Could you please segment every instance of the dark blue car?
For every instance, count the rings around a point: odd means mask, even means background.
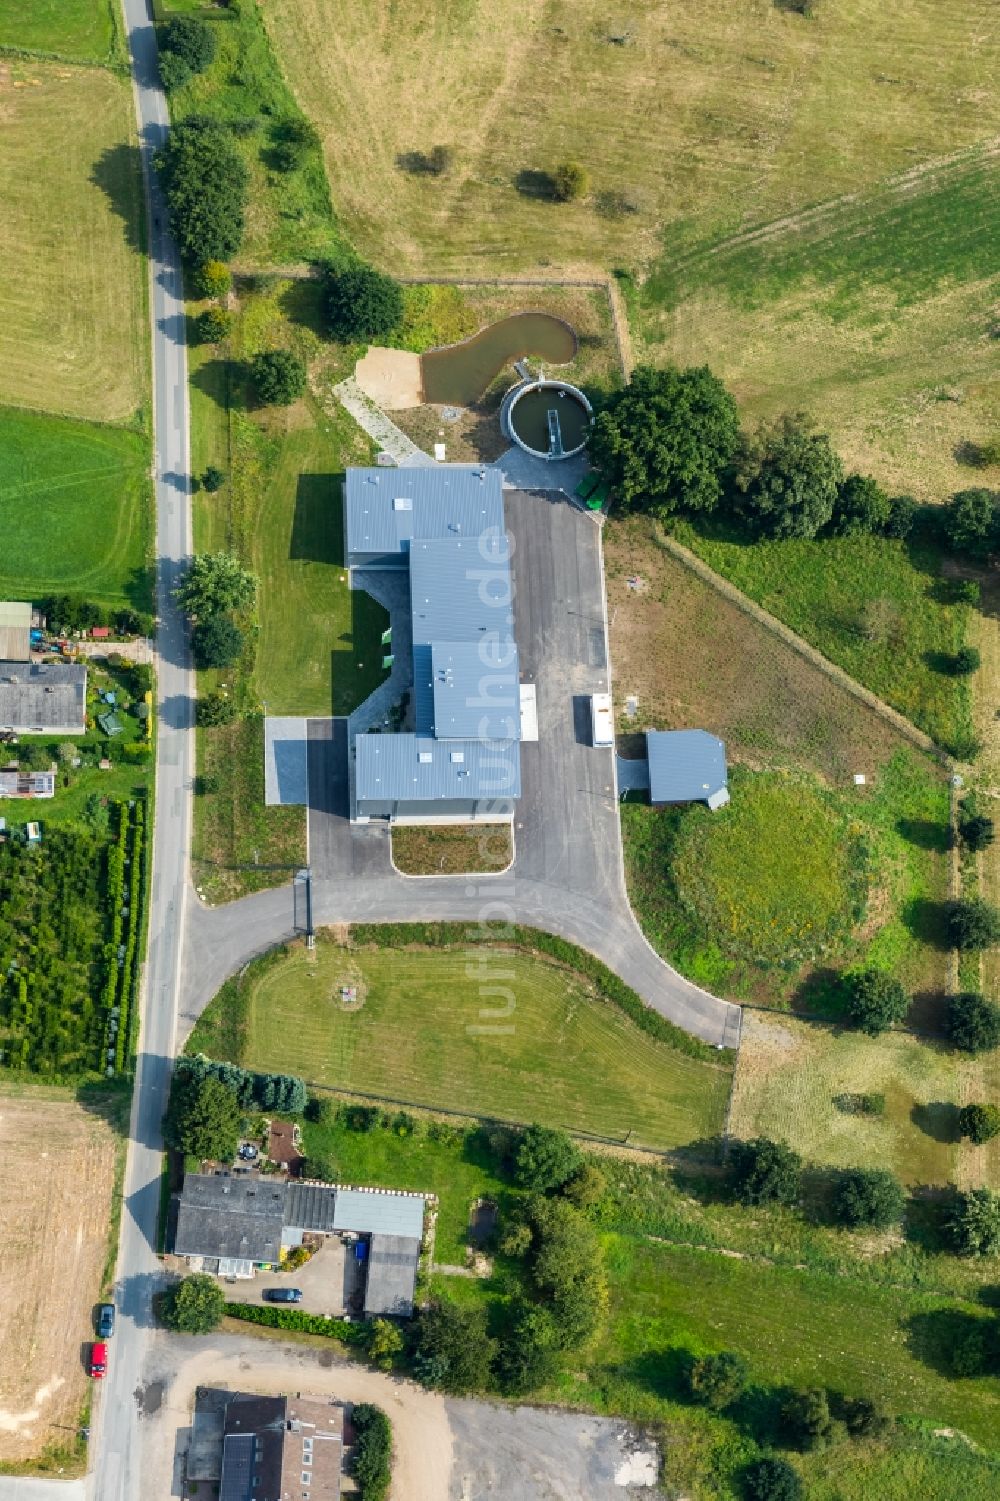
[[[102,1340],[107,1340],[114,1335],[116,1311],[114,1303],[103,1303],[98,1306],[96,1326],[98,1337]]]
[[[302,1290],[295,1288],[286,1288],[278,1287],[263,1290],[262,1300],[274,1303],[298,1303],[302,1301]]]

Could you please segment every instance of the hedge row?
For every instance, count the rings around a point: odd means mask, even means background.
[[[120,1008],[119,1025],[115,1040],[116,1051],[115,1064],[116,1072],[122,1072],[131,1056],[133,1038],[137,1017],[136,997],[137,993],[139,937],[143,924],[144,813],[142,802],[136,802],[130,852],[128,893],[129,923],[120,994]]]
[[[108,940],[105,945],[105,978],[102,996],[102,1007],[105,1017],[105,1064],[118,1066],[118,1037],[122,1030],[119,1001],[125,957],[119,955],[122,936],[126,847],[129,829],[128,810],[126,804],[118,804],[118,829],[115,843],[109,847],[107,857],[107,890],[106,903],[110,920]]]
[[[370,1341],[370,1325],[337,1318],[310,1314],[298,1309],[285,1307],[227,1302],[225,1308],[226,1315],[234,1319],[266,1327],[324,1336],[356,1347],[367,1348]]]
[[[718,1062],[717,1050],[693,1037],[647,1006],[638,994],[596,957],[568,941],[529,927],[499,923],[471,924],[453,923],[432,923],[357,924],[351,927],[352,940],[358,945],[392,949],[415,946],[449,948],[479,943],[505,944],[529,953],[545,956],[575,970],[589,980],[604,999],[627,1015],[641,1030],[685,1055],[705,1061]]]

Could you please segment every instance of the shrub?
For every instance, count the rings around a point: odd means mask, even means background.
[[[305,393],[307,381],[306,365],[300,358],[289,350],[276,350],[259,353],[251,362],[251,376],[258,397],[262,402],[275,405],[289,405]]]
[[[171,19],[159,30],[158,41],[161,54],[170,54],[186,63],[191,73],[199,73],[209,67],[214,60],[217,50],[217,37],[213,28],[195,16],[180,15]]]
[[[211,260],[228,260],[241,246],[244,229],[244,213],[248,179],[248,171],[225,126],[216,121],[194,116],[171,128],[165,147],[154,158],[161,175],[175,237],[184,260],[199,265]]]
[[[956,493],[944,508],[943,527],[946,538],[953,550],[980,559],[990,552],[995,543],[997,535],[996,497],[987,489],[973,488]]]
[[[656,370],[642,365],[634,370],[626,388],[611,395],[597,414],[588,444],[591,458],[611,482],[622,509],[649,510],[663,519],[680,510],[713,510],[722,494],[722,477],[736,449],[740,431],[736,403],[721,381],[705,366],[682,369],[672,366]]]
[[[225,1311],[225,1296],[221,1285],[210,1275],[199,1273],[187,1277],[167,1291],[161,1303],[161,1319],[168,1327],[177,1332],[191,1334],[208,1334],[217,1328]]]
[[[536,1234],[531,1274],[536,1291],[552,1316],[557,1332],[557,1343],[561,1349],[574,1348],[588,1338],[596,1326],[606,1299],[606,1289],[600,1244],[593,1226],[566,1200],[559,1198],[549,1199],[538,1196],[531,1201],[529,1210]]]
[[[829,529],[833,534],[842,536],[878,533],[884,531],[890,519],[891,504],[886,493],[872,477],[852,473],[839,488]]]
[[[335,1183],[339,1176],[336,1162],[332,1156],[320,1153],[306,1155],[301,1164],[301,1177],[308,1179],[314,1179],[326,1183]]]
[[[224,1310],[227,1317],[261,1326],[311,1334],[337,1340],[347,1345],[366,1348],[370,1337],[370,1326],[337,1318],[310,1314],[298,1308],[261,1304],[227,1303]]]
[[[841,1174],[833,1195],[833,1215],[838,1222],[849,1227],[868,1227],[883,1229],[900,1222],[904,1213],[905,1197],[903,1189],[891,1172],[879,1169],[855,1168]]]
[[[748,1364],[740,1354],[728,1350],[716,1354],[703,1356],[694,1361],[689,1371],[689,1386],[692,1399],[716,1410],[720,1410],[738,1400],[748,1384],[750,1373]]]
[[[882,1404],[878,1401],[863,1397],[850,1397],[841,1399],[841,1408],[845,1425],[848,1433],[851,1437],[865,1439],[878,1439],[883,1437],[891,1425],[891,1418]]]
[[[900,981],[881,971],[870,969],[848,976],[848,1008],[851,1019],[859,1029],[873,1036],[878,1035],[906,1017],[911,1000]]]
[[[373,1131],[378,1123],[379,1112],[377,1107],[353,1104],[343,1106],[342,1114],[347,1128],[353,1131],[365,1133]]]
[[[518,1220],[509,1224],[505,1224],[500,1234],[498,1243],[501,1254],[514,1259],[522,1257],[530,1249],[533,1237],[530,1225],[524,1221]]]
[[[237,661],[242,653],[244,641],[243,634],[230,615],[218,614],[199,621],[193,628],[191,642],[195,665],[201,669],[230,667]]]
[[[562,1194],[580,1210],[587,1212],[595,1209],[604,1197],[607,1189],[607,1180],[605,1175],[595,1164],[585,1161],[575,1174],[562,1187]]]
[[[952,1373],[959,1378],[975,1378],[985,1374],[989,1363],[989,1355],[985,1328],[977,1328],[970,1321],[956,1332],[948,1354],[949,1363]]]
[[[332,270],[328,273],[325,292],[325,305],[329,329],[335,338],[344,343],[369,341],[390,335],[399,326],[403,316],[403,296],[399,284],[368,265],[360,264],[340,271]]]
[[[746,1205],[762,1205],[771,1203],[790,1204],[798,1198],[801,1184],[801,1159],[795,1151],[783,1144],[763,1137],[745,1142],[733,1142],[731,1158],[731,1179],[736,1197]]]
[[[414,1364],[415,1376],[425,1385],[454,1395],[483,1389],[488,1383],[497,1343],[487,1334],[486,1309],[478,1305],[466,1308],[444,1301],[434,1301],[417,1318]]]
[[[978,1188],[961,1193],[948,1221],[948,1227],[954,1248],[961,1255],[993,1255],[1000,1251],[1000,1196],[987,1188]]]
[[[910,536],[916,522],[918,511],[918,504],[914,497],[907,495],[901,495],[891,498],[889,505],[889,512],[884,528],[887,537],[904,540]]]
[[[1000,1106],[987,1103],[971,1103],[961,1108],[959,1115],[959,1127],[960,1135],[978,1145],[984,1144],[1000,1133]]]
[[[201,485],[206,492],[214,494],[220,489],[225,480],[225,473],[214,465],[208,465],[201,476]]]
[[[804,1494],[801,1480],[797,1472],[786,1460],[776,1457],[765,1457],[750,1464],[744,1473],[744,1493],[748,1501],[800,1501]]]
[[[337,1100],[332,1097],[323,1095],[310,1095],[304,1111],[305,1118],[308,1122],[324,1126],[331,1126],[336,1122],[340,1108]]]
[[[834,1424],[830,1413],[828,1395],[823,1388],[813,1388],[793,1392],[783,1405],[781,1412],[782,1427],[790,1443],[803,1450],[815,1450],[828,1446],[834,1435]]]
[[[442,144],[434,146],[426,156],[426,171],[435,176],[441,176],[447,174],[451,169],[454,163],[454,152],[452,147]]]
[[[371,1360],[380,1369],[389,1370],[404,1347],[404,1340],[400,1329],[392,1322],[384,1318],[375,1318],[369,1325],[370,1340],[368,1353]]]
[[[965,646],[951,657],[948,667],[950,675],[958,677],[970,675],[980,667],[981,661],[980,652],[975,647]]]
[[[232,278],[229,269],[222,260],[210,259],[198,266],[192,275],[192,289],[197,295],[208,298],[221,298],[231,290]]]
[[[785,415],[772,424],[762,424],[754,436],[746,440],[737,466],[736,483],[742,495],[741,509],[753,529],[762,535],[777,538],[812,538],[832,519],[843,480],[843,468],[826,434],[818,432],[805,414]]]
[[[550,1383],[559,1370],[559,1331],[551,1312],[546,1308],[522,1300],[516,1304],[498,1353],[497,1374],[500,1387],[509,1396],[523,1395]]]
[[[558,202],[567,202],[581,199],[588,193],[590,185],[589,173],[576,161],[566,161],[557,166],[551,176],[552,194]]]
[[[214,306],[206,309],[199,315],[196,325],[196,334],[198,342],[204,344],[215,344],[226,338],[231,331],[233,323],[233,314],[222,308]]]
[[[388,1493],[391,1475],[390,1468],[392,1438],[389,1420],[381,1409],[369,1403],[355,1404],[352,1413],[352,1422],[356,1436],[353,1458],[352,1473],[361,1501],[383,1501]]]
[[[992,1050],[1000,1046],[1000,1007],[978,993],[964,992],[952,996],[949,1001],[946,1030],[953,1045],[963,1051],[975,1054]]]
[[[196,711],[196,722],[201,727],[215,727],[232,723],[236,716],[236,710],[234,702],[226,693],[215,691],[198,700]]]
[[[981,898],[967,898],[953,902],[948,917],[949,936],[954,947],[967,951],[977,951],[991,946],[1000,940],[1000,909]]]
[[[167,93],[171,93],[177,89],[183,87],[193,77],[193,71],[184,57],[177,53],[162,50],[159,57],[159,66],[160,80],[163,88]]]
[[[978,852],[988,847],[994,840],[994,820],[987,815],[981,812],[975,800],[970,796],[961,803],[958,815],[958,833],[962,841],[971,852]]]
[[[544,1193],[559,1189],[579,1172],[583,1164],[581,1153],[566,1132],[532,1124],[524,1132],[517,1150],[515,1164],[515,1180],[523,1187]]]
[[[302,165],[310,152],[319,146],[319,139],[316,132],[309,122],[304,119],[292,119],[279,126],[271,153],[272,164],[280,171],[286,173],[294,170]]]

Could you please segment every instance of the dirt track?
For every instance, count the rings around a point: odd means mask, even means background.
[[[114,1171],[115,1145],[112,1129],[61,1091],[26,1087],[22,1092],[0,1094],[0,1203],[3,1207],[4,1253],[0,1263],[0,1345],[18,1356],[4,1361],[0,1373],[0,1461],[15,1462],[33,1458],[48,1444],[69,1442],[76,1430],[88,1386],[84,1360],[106,1255],[110,1197]]]

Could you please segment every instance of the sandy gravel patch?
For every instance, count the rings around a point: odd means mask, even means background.
[[[420,356],[407,351],[372,346],[356,366],[355,377],[363,392],[385,410],[399,410],[419,406],[423,400]]]

